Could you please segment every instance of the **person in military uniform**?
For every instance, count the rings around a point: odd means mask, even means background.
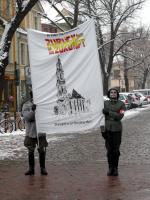
[[[107,152],[107,156],[109,169],[107,173],[108,176],[118,176],[118,165],[120,153],[120,149],[122,132],[122,125],[121,121],[124,115],[125,109],[125,104],[121,101],[119,99],[119,93],[117,89],[113,88],[111,88],[108,92],[107,97],[108,95],[109,100],[107,100],[104,102],[104,106],[103,113],[105,116],[105,129],[101,130],[102,132],[102,136],[104,137],[105,141],[105,145]]]
[[[36,126],[35,115],[36,106],[33,102],[33,95],[31,90],[30,92],[30,99],[23,104],[22,111],[22,115],[25,121],[26,132],[24,141],[24,145],[28,150],[28,154],[29,170],[25,172],[25,175],[34,175],[35,171],[34,172],[35,165],[34,152],[37,145],[38,147],[39,156],[39,160],[41,171],[41,175],[46,175],[48,174],[45,168],[46,146],[47,148],[48,144],[46,138],[46,134],[44,133],[39,133],[37,134]]]

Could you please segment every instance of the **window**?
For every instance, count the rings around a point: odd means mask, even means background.
[[[21,65],[25,65],[25,44],[21,43]]]
[[[35,29],[38,29],[38,17],[35,17]]]
[[[9,55],[8,60],[9,58],[9,63],[13,63],[13,54],[12,45],[10,48]]]
[[[120,70],[114,70],[114,79],[119,79],[120,77]]]
[[[28,45],[27,46],[27,57],[26,62],[27,60],[26,65],[30,64],[29,63],[29,56]]]
[[[46,32],[55,33],[57,32],[57,28],[52,26],[53,25],[47,24],[42,24],[42,31]]]
[[[27,65],[28,61],[28,55],[27,48],[27,44],[25,43],[20,43],[20,64],[23,65]]]
[[[3,13],[2,12],[2,2],[0,0],[0,13]],[[1,15],[2,14],[0,14],[0,15]]]
[[[6,0],[6,13],[9,17],[10,13],[10,1],[8,0]]]

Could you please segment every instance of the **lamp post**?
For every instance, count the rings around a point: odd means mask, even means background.
[[[18,110],[18,95],[16,94],[18,94],[17,90],[18,92],[18,87],[20,83],[20,72],[17,64],[15,60],[14,68],[14,72],[15,86],[15,99],[14,112],[15,126],[15,132],[17,130],[16,121],[16,113]]]
[[[24,71],[25,81],[25,85],[26,91],[25,90],[26,93],[26,97],[28,94],[28,90],[30,86],[31,88],[32,83],[31,82],[31,76],[30,65],[29,67],[28,65],[24,67]]]

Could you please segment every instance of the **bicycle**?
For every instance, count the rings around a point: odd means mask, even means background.
[[[3,133],[11,133],[14,129],[14,127],[18,129],[19,128],[22,132],[24,128],[25,130],[25,125],[24,121],[21,117],[20,115],[16,115],[15,119],[14,120],[14,116],[12,120],[10,114],[8,112],[4,112],[4,117],[3,117],[4,119],[0,121],[0,132]]]
[[[8,121],[10,120],[6,117],[8,117],[8,113],[6,111],[4,114],[4,120],[3,118],[0,122],[0,132],[3,133],[11,133],[13,130],[13,123],[12,125],[11,121]]]
[[[19,128],[22,132],[25,128],[25,122],[23,118],[23,116],[22,118],[19,114],[16,118],[17,119],[12,122],[16,123],[18,129]]]

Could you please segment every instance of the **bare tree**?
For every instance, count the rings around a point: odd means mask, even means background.
[[[116,50],[116,42],[118,38],[120,28],[122,25],[124,23],[133,16],[133,13],[138,9],[140,9],[142,4],[145,0],[86,0],[66,0],[73,8],[74,17],[73,18],[73,23],[70,23],[66,17],[62,15],[62,14],[57,8],[54,2],[58,2],[53,0],[44,0],[49,2],[61,16],[66,22],[70,28],[76,27],[79,22],[79,16],[81,15],[85,17],[92,17],[96,20],[98,38],[99,50],[99,55],[101,67],[104,79],[104,93],[106,93],[108,89],[108,82],[112,68],[113,60],[114,58],[123,46],[123,44]],[[16,30],[19,26],[22,21],[27,14],[38,1],[39,0],[16,0],[16,2],[18,9],[14,16],[10,22],[6,22],[1,16],[0,19],[0,25],[4,30],[0,43],[0,100],[1,96],[3,87],[4,76],[6,67],[8,64],[8,54],[13,36]],[[107,34],[105,33],[107,29]]]
[[[129,71],[130,74],[134,74],[134,75],[138,82],[137,84],[139,87],[144,89],[150,69],[150,48],[149,35],[143,28],[142,32],[145,32],[145,37],[143,37],[140,39],[136,41],[131,41],[133,42],[127,45],[129,46],[126,46],[126,49],[128,49],[125,60],[126,59],[128,63],[128,65],[126,68],[127,72]]]
[[[124,46],[125,46],[132,40],[139,37],[140,39],[140,36],[132,35],[132,37],[128,38],[120,43],[120,46],[118,46],[118,41],[120,41],[120,36],[124,34],[124,32],[122,32],[122,26],[128,22],[133,16],[134,12],[138,9],[140,9],[142,4],[145,1],[141,0],[130,0],[126,1],[120,0],[100,0],[102,6],[101,8],[101,12],[105,12],[104,13],[101,20],[97,20],[101,22],[99,26],[100,40],[100,47],[99,52],[102,71],[104,79],[103,83],[104,87],[104,91],[105,95],[108,89],[108,83],[112,68],[114,59]],[[109,29],[109,33],[107,34],[101,31],[104,26],[108,27]]]
[[[147,54],[145,50],[144,54],[143,53],[142,46],[143,46],[141,42],[142,41],[148,40],[149,35],[147,31],[142,27],[131,30],[129,31],[126,27],[122,29],[122,34],[120,35],[120,39],[116,45],[119,50],[116,54],[116,55],[118,59],[116,60],[122,60],[122,64],[124,68],[124,73],[125,87],[125,91],[129,91],[129,84],[128,75],[132,68],[134,70],[142,64],[143,64],[144,60],[145,59],[147,58]],[[137,56],[136,49],[136,44],[138,48],[138,54],[141,55],[141,54],[144,56],[135,57]],[[140,49],[140,45],[142,45],[141,48]],[[123,47],[122,45],[123,43]],[[142,59],[139,59],[140,58]]]
[[[133,34],[125,40],[123,42],[121,34],[122,35],[126,34],[122,30],[123,25],[127,24],[134,16],[135,11],[140,9],[145,0],[65,0],[70,4],[71,4],[74,9],[74,24],[69,28],[75,27],[78,23],[78,19],[77,14],[85,18],[91,18],[91,17],[95,19],[97,33],[97,37],[99,49],[99,56],[101,67],[103,78],[103,83],[104,93],[106,94],[108,90],[108,84],[110,76],[112,69],[114,59],[122,50],[124,46],[125,46],[133,40],[138,39],[142,36],[140,35],[138,36]]]
[[[57,12],[66,23],[70,29],[71,29],[77,26],[79,22],[80,22],[79,17],[80,6],[82,1],[80,0],[64,0],[64,2],[67,2],[70,6],[71,9],[72,7],[72,16],[73,20],[72,18],[72,23],[68,20],[66,16],[63,15],[59,9],[58,9],[56,4],[52,4],[52,0],[47,0]]]

